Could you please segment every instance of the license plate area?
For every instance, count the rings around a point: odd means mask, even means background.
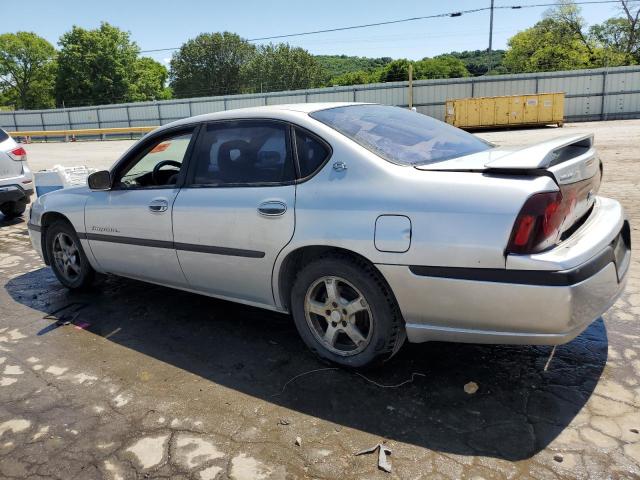
[[[630,262],[631,245],[629,224],[626,220],[619,235],[613,243],[614,260],[617,271],[618,281],[620,282],[626,273],[628,269]]]

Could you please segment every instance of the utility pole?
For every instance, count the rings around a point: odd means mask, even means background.
[[[413,109],[413,66],[410,62],[408,73],[409,77],[408,88],[408,103],[409,109]]]
[[[491,0],[490,11],[490,24],[489,35],[488,58],[488,69],[487,74],[492,68],[492,43],[493,31],[494,9],[494,0]]]

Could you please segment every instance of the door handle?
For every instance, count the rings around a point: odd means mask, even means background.
[[[258,211],[260,215],[267,216],[281,216],[286,212],[287,208],[286,204],[282,202],[278,201],[267,201],[262,203],[258,207]]]
[[[168,207],[168,201],[163,199],[155,199],[153,200],[152,200],[148,207],[150,211],[151,211],[155,213],[163,212],[167,211]]]

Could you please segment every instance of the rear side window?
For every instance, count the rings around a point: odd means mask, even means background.
[[[243,121],[241,122],[219,122],[207,124],[197,147],[195,172],[192,184],[200,185],[233,185],[276,184],[295,180],[295,169],[290,147],[288,127],[281,123],[261,121]]]
[[[4,130],[0,129],[0,142],[2,142],[8,139],[9,137],[9,136]]]
[[[313,136],[297,128],[295,133],[296,139],[296,147],[300,171],[300,176],[304,178],[313,174],[320,168],[330,153],[323,143]]]
[[[492,148],[492,145],[464,131],[428,116],[397,107],[378,105],[353,105],[322,110],[311,113],[311,117],[331,127],[377,155],[393,163],[404,165],[425,165],[479,152]]]

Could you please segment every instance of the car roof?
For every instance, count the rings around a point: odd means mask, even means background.
[[[255,118],[272,114],[277,118],[277,113],[292,112],[303,113],[308,114],[316,111],[345,106],[364,105],[369,103],[357,102],[318,102],[314,103],[302,103],[271,105],[234,109],[221,111],[199,115],[181,119],[164,125],[155,131],[177,126],[209,121],[228,119],[251,118]]]
[[[253,107],[262,110],[291,110],[305,113],[309,113],[326,109],[354,105],[362,105],[362,102],[311,102],[309,103],[300,103],[264,106],[260,107]]]

